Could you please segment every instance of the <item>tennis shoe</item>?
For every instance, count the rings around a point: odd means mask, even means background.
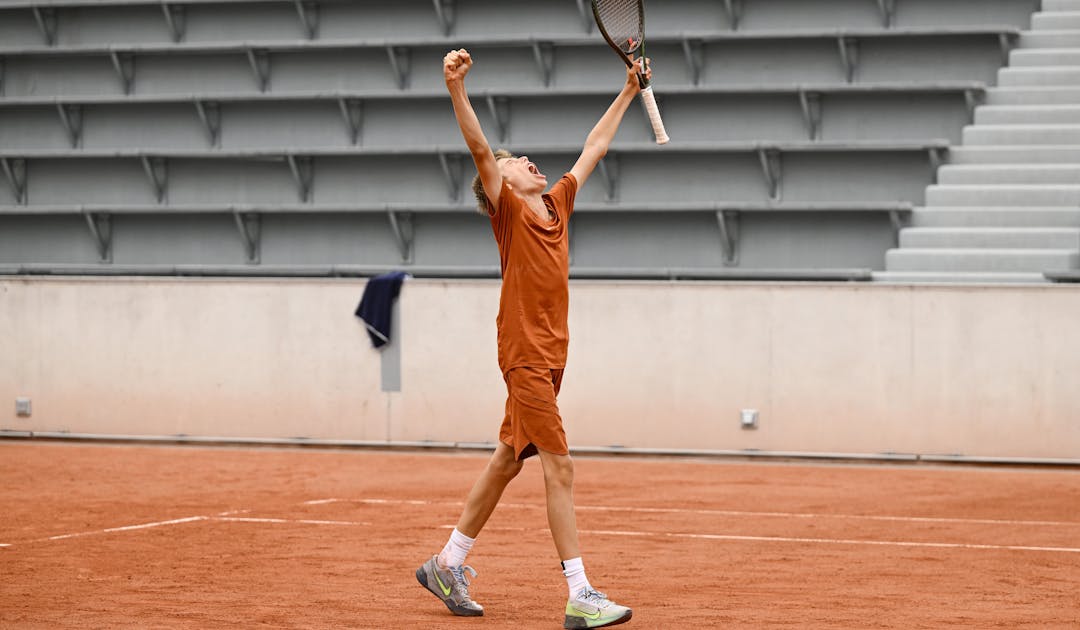
[[[576,596],[568,600],[565,612],[564,628],[571,629],[597,628],[618,625],[630,621],[633,612],[630,608],[616,604],[608,599],[606,595],[586,586]]]
[[[483,616],[483,607],[472,600],[468,591],[470,580],[466,573],[470,573],[474,579],[478,573],[470,566],[464,566],[445,568],[440,567],[437,562],[437,556],[433,556],[417,570],[416,575],[417,581],[443,602],[454,615],[463,616]]]

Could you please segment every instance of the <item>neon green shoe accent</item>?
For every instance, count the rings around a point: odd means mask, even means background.
[[[582,629],[608,627],[628,622],[632,616],[632,610],[627,607],[618,605],[610,601],[603,593],[590,589],[584,589],[578,595],[567,602],[565,612],[564,629]]]
[[[466,566],[443,569],[437,565],[437,556],[433,556],[416,571],[416,578],[419,583],[441,600],[454,615],[463,616],[483,616],[483,607],[472,600],[469,594],[469,579],[467,573],[476,578],[477,573],[472,567]]]
[[[444,584],[441,579],[438,571],[433,571],[433,574],[439,586],[442,591],[444,596],[449,597],[452,591],[452,587]]]

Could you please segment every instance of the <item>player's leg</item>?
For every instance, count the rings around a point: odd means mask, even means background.
[[[576,519],[573,501],[573,489],[574,467],[573,462],[569,455],[555,454],[540,449],[539,456],[542,462],[546,496],[548,522],[559,557],[563,561],[580,556]]]
[[[463,563],[481,529],[491,515],[509,482],[520,472],[523,463],[515,460],[513,448],[500,442],[481,475],[470,492],[458,524],[440,553],[430,558],[416,572],[417,580],[440,599],[457,616],[482,616],[483,607],[472,600],[468,590],[469,580],[467,573],[475,577],[477,572]]]
[[[495,509],[506,487],[521,471],[524,463],[515,459],[514,449],[506,444],[499,442],[485,469],[471,490],[466,501],[466,505],[458,521],[457,530],[467,536],[475,539]],[[464,560],[463,555],[460,560]]]
[[[593,588],[587,579],[581,557],[573,498],[574,465],[569,455],[562,455],[540,450],[539,455],[542,461],[546,493],[548,522],[568,585],[569,597],[565,611],[564,628],[594,628],[611,626],[625,623],[631,619],[632,613],[630,608],[618,605]]]

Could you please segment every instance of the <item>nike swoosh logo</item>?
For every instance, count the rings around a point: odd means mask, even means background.
[[[593,613],[587,613],[579,608],[575,610],[577,610],[582,616],[584,618],[591,620],[598,620],[601,618],[602,612],[599,608]]]
[[[437,569],[432,572],[436,579],[438,585],[445,596],[449,597],[453,588],[444,585],[440,578]]]

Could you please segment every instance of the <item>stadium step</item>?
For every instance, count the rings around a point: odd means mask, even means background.
[[[877,271],[872,273],[872,278],[875,282],[890,283],[918,284],[923,283],[990,284],[1009,284],[1013,283],[1032,284],[1047,283],[1050,281],[1040,272],[1016,272],[1012,273],[1002,272],[995,273],[987,272],[941,272],[933,271],[929,272],[909,271]]]
[[[1057,184],[1066,185],[1080,182],[1080,164],[1012,165],[950,165],[941,166],[938,172],[938,184],[943,185],[989,185],[1020,184],[1024,185]]]
[[[902,248],[975,248],[998,249],[1080,249],[1080,228],[1024,228],[990,227],[969,228],[953,227],[919,227],[901,229],[899,243]]]
[[[990,105],[1057,105],[1080,104],[1080,87],[1010,87],[1004,88],[996,87],[988,89],[986,93],[985,104]]]
[[[1036,185],[932,185],[926,188],[926,206],[1024,206],[1022,205],[1080,207],[1080,183],[1069,185],[1054,184]]]
[[[1080,29],[1080,11],[1052,11],[1048,12],[1044,11],[1033,14],[1031,26],[1032,30],[1057,30]]]
[[[1080,11],[1080,0],[1043,0],[1042,10],[1045,12],[1068,11]]]
[[[963,145],[968,146],[1005,145],[1080,145],[1080,124],[1037,124],[1033,125],[968,125],[963,130]]]
[[[1080,146],[1050,146],[1046,145],[1038,146],[1000,146],[986,145],[988,146],[968,147],[960,146],[950,148],[948,161],[952,164],[1080,164]]]
[[[1071,124],[1080,125],[1080,105],[987,105],[976,108],[974,120],[975,125],[999,125],[1020,124],[1024,125],[1039,124]]]
[[[998,71],[998,87],[1005,87],[1071,85],[1080,84],[1080,66],[1052,66],[1048,67],[1031,67],[1003,68]]]
[[[1080,252],[1075,249],[1026,249],[905,248],[889,250],[886,254],[886,271],[986,272],[1034,272],[1074,270],[1080,267]]]
[[[1074,30],[1046,30],[1021,32],[1018,44],[1020,48],[1073,48],[1080,47],[1080,29]]]
[[[1080,228],[1080,208],[1016,206],[982,207],[935,206],[914,208],[909,219],[911,227],[1011,227],[1020,228],[1033,226],[1050,227],[1071,227]]]
[[[1009,58],[1009,67],[1015,68],[1030,67],[1073,66],[1080,66],[1080,48],[1064,48],[1060,49],[1018,49],[1011,51]]]

